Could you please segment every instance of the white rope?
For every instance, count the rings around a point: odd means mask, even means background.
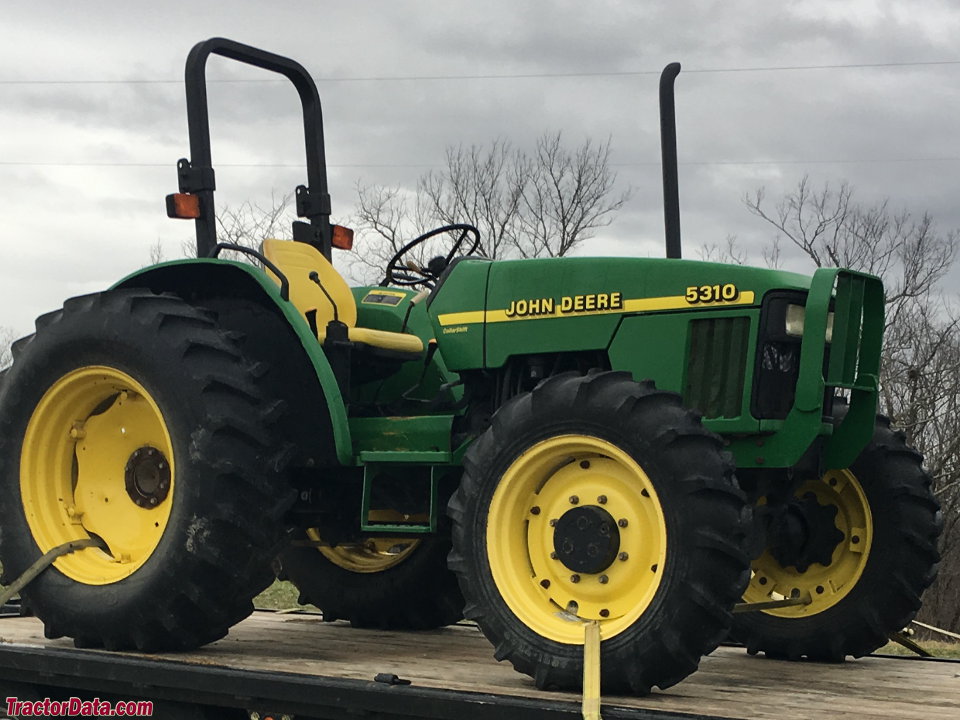
[[[960,634],[959,634],[929,625],[919,621],[913,620],[912,623],[931,631],[936,632],[948,637],[958,640],[960,640]]]

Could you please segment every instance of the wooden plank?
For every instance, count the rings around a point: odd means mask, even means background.
[[[742,649],[721,648],[701,661],[700,670],[678,685],[643,698],[604,696],[604,707],[691,714],[705,717],[753,719],[820,718],[956,720],[960,715],[960,664],[929,662],[906,659],[864,658],[839,664],[792,663],[748,656]],[[198,651],[163,655],[165,661],[370,681],[378,673],[392,673],[412,681],[414,686],[579,703],[577,694],[536,690],[530,678],[515,672],[509,664],[494,662],[489,644],[474,626],[461,625],[430,632],[406,633],[354,629],[343,623],[324,623],[315,615],[256,613],[232,630],[228,637]],[[32,618],[0,619],[0,642],[52,648],[72,648],[70,640],[45,640],[40,623]]]

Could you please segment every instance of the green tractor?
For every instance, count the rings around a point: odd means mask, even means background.
[[[913,617],[936,570],[940,514],[919,456],[876,412],[884,295],[878,278],[842,269],[820,269],[812,276],[680,259],[672,85],[679,66],[668,66],[661,81],[669,258],[568,258],[491,261],[478,255],[479,233],[469,225],[449,225],[412,241],[391,261],[379,286],[350,288],[330,263],[332,249],[349,245],[350,232],[331,225],[319,96],[307,70],[291,60],[222,38],[199,43],[187,58],[186,84],[192,160],[178,162],[180,193],[168,197],[168,214],[196,221],[197,258],[147,267],[101,293],[70,299],[61,310],[39,317],[35,334],[17,342],[0,399],[0,559],[8,583],[52,548],[82,541],[22,591],[50,638],[69,636],[80,646],[149,651],[188,649],[220,638],[252,611],[252,598],[281,573],[330,619],[383,628],[425,629],[472,619],[495,646],[495,656],[534,678],[538,687],[580,687],[587,626],[599,627],[603,689],[640,693],[679,682],[727,636],[774,657],[838,660],[871,652]],[[204,72],[211,53],[282,74],[293,82],[303,104],[308,184],[297,188],[293,241],[268,240],[250,264],[221,259],[215,231],[214,190]],[[423,265],[409,259],[418,244],[448,236],[449,250]]]

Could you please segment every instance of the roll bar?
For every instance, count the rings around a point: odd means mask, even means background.
[[[205,68],[208,57],[214,54],[281,74],[290,80],[297,90],[302,104],[306,155],[307,185],[299,185],[295,191],[297,215],[308,219],[310,223],[294,222],[294,239],[315,245],[329,260],[331,256],[330,198],[327,181],[321,104],[316,84],[303,66],[293,60],[224,38],[212,38],[194,45],[186,60],[185,81],[191,160],[181,159],[177,163],[180,192],[196,195],[199,201],[199,215],[196,219],[197,257],[210,257],[217,247],[214,199],[215,176],[212,164]]]

